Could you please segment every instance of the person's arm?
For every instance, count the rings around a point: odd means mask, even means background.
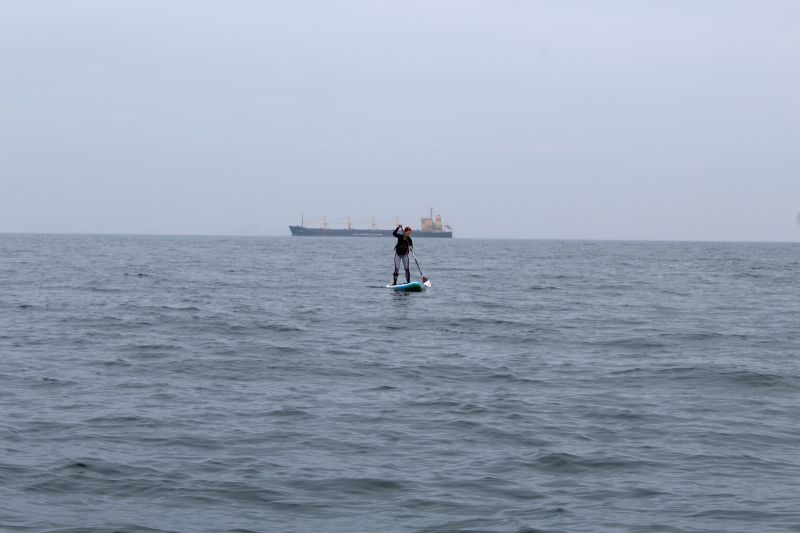
[[[400,234],[398,234],[398,230],[402,228],[402,225],[398,225],[393,232],[393,234],[392,235],[396,237],[400,237]]]
[[[411,237],[408,237],[408,241],[409,249],[413,251],[413,241]]]

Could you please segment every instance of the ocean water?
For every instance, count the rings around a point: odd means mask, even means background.
[[[417,240],[417,259],[434,286],[421,294],[396,294],[383,287],[391,279],[393,242],[388,239],[0,235],[0,531],[7,532],[661,532],[800,532],[800,244],[606,242],[499,240]]]

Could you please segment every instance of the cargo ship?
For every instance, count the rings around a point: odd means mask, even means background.
[[[306,226],[301,215],[301,224],[297,226],[289,226],[292,236],[352,237],[392,237],[394,229],[399,222],[395,220],[395,225],[389,229],[379,229],[374,221],[370,224],[370,228],[359,229],[354,227],[349,216],[345,222],[345,228],[333,228],[328,226],[326,217],[322,217],[319,227]],[[441,215],[433,216],[433,209],[430,208],[430,217],[422,217],[420,227],[413,229],[412,238],[453,238],[453,232],[451,227],[442,223]]]

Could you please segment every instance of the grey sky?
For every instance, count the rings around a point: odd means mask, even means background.
[[[432,205],[461,237],[596,238],[800,241],[800,2],[793,0],[536,1],[486,0],[230,1],[6,1],[1,5],[0,30],[0,232],[235,233],[244,229],[266,235],[288,235],[288,224],[321,216],[388,219],[396,216],[414,227]]]

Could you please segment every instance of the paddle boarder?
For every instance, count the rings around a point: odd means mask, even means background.
[[[392,234],[397,238],[397,243],[394,248],[395,251],[394,260],[393,285],[397,285],[397,281],[400,265],[404,267],[407,283],[410,283],[410,277],[409,254],[410,250],[413,250],[413,242],[411,237],[412,227],[407,227],[403,230],[402,224],[399,224]]]

